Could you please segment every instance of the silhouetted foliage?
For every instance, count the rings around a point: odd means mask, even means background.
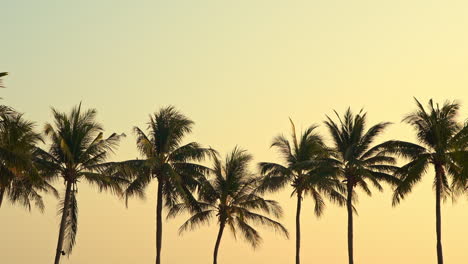
[[[290,184],[293,189],[292,195],[297,195],[296,224],[296,264],[300,264],[300,220],[301,204],[304,196],[309,195],[313,199],[315,207],[315,215],[321,216],[325,207],[324,197],[343,206],[346,200],[341,193],[344,192],[344,188],[340,181],[336,178],[338,171],[330,158],[331,152],[325,145],[321,137],[315,131],[318,126],[312,125],[302,133],[298,139],[294,124],[290,119],[292,128],[291,137],[291,141],[282,135],[275,137],[271,146],[279,151],[286,165],[268,162],[262,162],[258,164],[263,177],[261,185],[259,187],[259,191],[276,191]]]
[[[262,214],[271,214],[276,217],[281,217],[283,211],[276,201],[263,199],[256,190],[259,179],[251,174],[248,169],[249,164],[252,158],[246,151],[236,147],[226,158],[224,162],[215,157],[213,167],[210,172],[214,176],[210,179],[204,180],[200,187],[200,198],[198,203],[201,210],[194,213],[179,229],[180,232],[193,229],[202,224],[207,223],[216,216],[219,226],[218,236],[215,245],[213,257],[213,263],[216,264],[218,252],[224,229],[227,225],[235,237],[240,233],[242,237],[254,247],[257,247],[261,241],[261,237],[259,233],[251,224],[257,224],[266,225],[287,236],[288,232],[280,223]],[[183,211],[192,211],[185,202],[173,206],[169,212],[168,217],[174,217]]]
[[[366,130],[366,114],[361,111],[355,115],[348,109],[342,118],[335,112],[339,122],[333,121],[328,115],[325,123],[332,137],[333,145],[333,158],[329,160],[334,164],[339,171],[340,176],[346,184],[348,221],[348,250],[349,264],[354,264],[353,251],[353,213],[354,209],[353,204],[357,199],[355,188],[358,187],[370,196],[372,194],[367,182],[369,182],[376,188],[382,192],[383,189],[379,181],[383,181],[393,185],[398,184],[399,180],[393,176],[394,172],[399,168],[395,166],[396,160],[392,157],[371,147],[375,140],[390,123],[384,122],[375,125]]]
[[[402,141],[391,141],[381,144],[378,148],[389,153],[395,154],[407,160],[406,164],[396,171],[395,175],[402,180],[395,190],[393,197],[393,205],[397,204],[411,192],[413,187],[418,183],[427,172],[430,166],[434,167],[435,174],[434,185],[436,196],[436,226],[438,263],[443,264],[443,258],[441,236],[441,200],[443,200],[455,191],[466,191],[468,176],[467,170],[468,158],[468,124],[461,124],[456,119],[460,106],[457,102],[445,102],[442,106],[434,103],[432,99],[429,101],[427,111],[423,106],[416,98],[417,110],[404,118],[402,121],[412,126],[415,130],[417,138],[420,144],[416,144]]]
[[[55,260],[55,264],[59,263],[63,250],[67,255],[71,254],[75,241],[78,225],[77,184],[82,180],[98,187],[100,191],[108,190],[117,194],[121,192],[121,185],[127,182],[121,178],[107,176],[100,167],[116,147],[121,136],[114,133],[104,139],[102,126],[95,121],[97,111],[93,109],[83,111],[80,104],[68,114],[52,109],[54,123],[45,124],[44,133],[50,140],[49,150],[36,149],[36,161],[44,175],[48,177],[62,179],[66,187],[65,193],[60,203],[61,222]]]
[[[23,115],[10,111],[7,113],[0,113],[0,207],[5,197],[14,204],[19,204],[30,210],[33,202],[42,212],[44,205],[41,192],[51,192],[56,195],[55,190],[42,176],[34,161],[34,156],[36,145],[42,141],[40,134],[34,131],[35,124],[24,119]]]
[[[199,185],[199,180],[208,172],[208,168],[196,163],[202,161],[208,156],[213,155],[214,151],[209,148],[204,148],[195,142],[182,145],[183,138],[191,132],[193,124],[191,120],[179,113],[174,107],[170,106],[161,109],[150,117],[147,133],[138,127],[134,128],[137,139],[137,147],[144,158],[108,164],[109,169],[121,177],[127,178],[130,182],[124,191],[124,195],[127,203],[129,197],[134,196],[144,198],[146,188],[154,178],[158,182],[156,213],[156,263],[159,264],[161,260],[162,234],[162,212],[163,204],[170,208],[182,200],[196,210],[198,205],[191,192]]]

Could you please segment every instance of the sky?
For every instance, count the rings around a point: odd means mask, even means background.
[[[368,112],[369,124],[388,120],[394,123],[377,142],[389,139],[415,140],[412,128],[401,122],[402,117],[415,109],[413,96],[426,103],[431,98],[439,102],[456,99],[462,104],[460,122],[468,118],[468,15],[468,1],[403,0],[383,1],[368,0],[290,1],[269,0],[133,1],[108,0],[56,1],[1,1],[0,70],[11,73],[4,81],[7,88],[1,90],[2,102],[25,113],[25,117],[36,122],[38,132],[51,118],[51,106],[66,112],[81,101],[84,107],[98,109],[98,118],[108,134],[114,132],[128,134],[111,160],[121,160],[138,157],[132,126],[146,127],[149,115],[163,106],[172,105],[196,122],[194,130],[185,142],[195,141],[214,148],[225,154],[237,145],[248,150],[255,157],[252,169],[260,161],[281,161],[277,153],[269,147],[274,136],[290,131],[288,116],[294,120],[298,129],[304,129],[313,124],[321,125],[320,132],[329,139],[327,132],[322,125],[326,115],[333,115],[333,109],[341,113],[350,107],[356,111],[363,108]],[[375,190],[371,198],[360,192],[355,221],[355,263],[436,263],[435,218],[435,196],[432,189],[433,172],[429,171],[425,178],[399,206],[391,207],[391,189],[387,186],[382,194]],[[146,200],[132,199],[127,209],[121,199],[80,183],[79,188],[79,230],[73,254],[62,259],[64,264],[104,264],[153,263],[155,256],[155,207],[156,185],[149,185]],[[33,263],[49,263],[53,261],[58,233],[57,199],[47,195],[44,214],[35,209],[30,212],[7,204],[0,209],[0,255],[4,264]],[[346,210],[328,202],[325,214],[319,219],[314,216],[312,201],[305,198],[302,217],[302,263],[339,263],[347,262],[346,231]],[[177,230],[187,216],[164,222],[163,247],[163,263],[182,263],[205,264],[210,263],[217,230],[216,223],[179,236]],[[294,259],[294,239],[287,240],[269,230],[260,228],[264,243],[255,251],[245,242],[226,235],[223,239],[219,255],[220,264],[292,263]],[[444,257],[447,263],[463,263],[468,257],[466,220],[468,216],[467,196],[461,196],[455,204],[450,200],[443,205],[442,213]],[[284,191],[266,196],[280,202],[285,212],[281,222],[294,234],[295,199],[290,197],[291,189],[287,187]],[[64,185],[58,181],[55,185],[62,192]]]

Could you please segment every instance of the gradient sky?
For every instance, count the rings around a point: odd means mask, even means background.
[[[107,133],[122,132],[127,134],[113,160],[136,158],[135,139],[130,129],[136,125],[144,127],[149,115],[160,107],[172,104],[196,122],[194,132],[186,141],[195,140],[225,153],[237,145],[247,149],[255,156],[255,161],[279,161],[275,152],[268,148],[272,138],[280,133],[289,133],[289,117],[295,120],[297,128],[304,128],[314,123],[321,124],[326,114],[332,114],[333,108],[342,113],[349,105],[356,111],[363,107],[368,111],[369,123],[388,121],[396,123],[379,140],[394,139],[415,140],[411,128],[400,122],[402,116],[414,109],[413,95],[426,102],[430,98],[440,101],[456,99],[463,104],[460,121],[468,117],[468,2],[463,0],[441,1],[424,0],[360,1],[280,1],[274,0],[204,1],[121,1],[113,0],[49,1],[30,1],[17,0],[1,2],[0,71],[11,72],[4,82],[8,88],[1,91],[3,102],[16,108],[38,124],[38,130],[51,118],[50,106],[66,111],[81,101],[85,107],[95,107]],[[390,188],[369,198],[361,193],[355,225],[355,260],[359,264],[420,263],[435,263],[435,206],[431,171],[400,206],[392,209]],[[64,258],[62,263],[85,264],[154,263],[156,185],[149,186],[146,201],[132,200],[127,210],[122,200],[82,184],[79,188],[79,228],[76,247],[70,258]],[[7,204],[0,209],[0,256],[4,264],[33,263],[52,263],[58,232],[57,200],[47,195],[45,213],[27,211]],[[330,204],[322,218],[315,219],[311,200],[305,199],[302,219],[302,263],[346,263],[346,210]],[[178,237],[177,228],[185,219],[181,217],[164,223],[163,263],[182,263],[205,264],[210,263],[217,230],[216,223]],[[228,235],[223,238],[219,258],[222,264],[293,263],[294,239],[286,240],[268,230],[261,229],[264,239],[262,247],[254,251],[247,244]],[[457,203],[447,202],[443,208],[443,241],[446,263],[463,263],[468,259],[467,198],[462,196]],[[295,202],[288,190],[268,196],[281,202],[286,213],[282,221],[294,235]],[[59,190],[65,189],[62,183],[56,183]]]

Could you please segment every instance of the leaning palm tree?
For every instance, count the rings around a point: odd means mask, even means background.
[[[219,226],[219,230],[214,248],[213,259],[213,263],[218,264],[217,259],[222,237],[226,226],[230,228],[234,235],[239,231],[242,235],[254,248],[258,246],[261,241],[261,237],[256,229],[250,225],[256,223],[271,227],[288,237],[287,229],[278,222],[262,214],[262,213],[271,214],[278,218],[282,216],[282,210],[278,203],[272,200],[267,200],[261,197],[256,191],[256,186],[259,179],[251,174],[248,169],[249,164],[253,157],[246,152],[236,147],[226,158],[224,164],[218,157],[214,158],[214,163],[211,173],[214,177],[210,179],[203,181],[200,187],[200,195],[199,206],[201,210],[196,212],[180,227],[179,232],[181,233],[187,230],[193,229],[201,224],[208,223],[212,218],[216,216]],[[174,217],[180,213],[190,208],[186,203],[174,205],[169,212],[168,217]]]
[[[393,198],[393,205],[396,205],[411,192],[412,188],[420,181],[430,166],[433,166],[435,173],[434,185],[436,198],[436,232],[437,242],[436,244],[438,264],[443,264],[441,217],[441,200],[445,199],[452,191],[460,188],[465,190],[467,186],[468,174],[466,169],[468,162],[468,124],[461,125],[456,119],[460,106],[457,102],[447,102],[442,105],[434,104],[432,98],[429,102],[427,111],[423,106],[416,98],[417,110],[407,116],[402,120],[414,128],[420,145],[401,141],[390,141],[382,144],[380,149],[384,149],[389,153],[393,153],[410,160],[394,174],[402,180],[395,190]],[[452,185],[449,184],[449,180],[452,180]]]
[[[60,203],[60,207],[61,219],[56,252],[55,259],[55,264],[60,262],[61,255],[71,254],[75,241],[78,225],[77,184],[82,180],[99,187],[99,190],[109,190],[113,192],[120,192],[120,185],[125,182],[115,177],[111,177],[107,176],[99,170],[99,165],[104,162],[109,155],[115,148],[121,136],[114,133],[104,139],[102,126],[95,121],[96,115],[96,110],[92,109],[83,112],[80,105],[76,107],[68,114],[52,109],[54,120],[53,124],[49,123],[45,125],[44,134],[50,138],[50,146],[48,150],[36,149],[37,161],[43,174],[50,175],[50,177],[61,178],[66,186],[64,196]]]
[[[153,180],[157,180],[156,229],[156,264],[161,264],[162,234],[162,215],[163,205],[169,208],[182,200],[196,209],[197,204],[192,192],[198,184],[198,179],[204,176],[208,168],[196,163],[213,154],[213,150],[209,148],[202,148],[199,143],[193,142],[182,145],[182,140],[192,130],[193,122],[179,112],[173,106],[162,108],[151,117],[148,126],[148,134],[138,127],[133,128],[137,138],[137,146],[144,159],[129,160],[117,163],[110,163],[109,168],[122,177],[126,177],[130,182],[124,192],[126,204],[131,196],[145,197],[145,189]]]
[[[317,125],[311,126],[301,134],[299,140],[297,137],[294,124],[290,119],[292,128],[291,141],[282,135],[275,137],[271,146],[278,149],[286,165],[268,162],[263,162],[259,164],[260,169],[263,176],[262,183],[258,190],[263,191],[275,191],[284,187],[289,184],[293,187],[293,191],[292,195],[297,195],[296,223],[296,251],[295,258],[296,264],[300,264],[300,237],[301,239],[300,224],[301,204],[304,196],[309,194],[314,201],[315,205],[315,213],[318,217],[322,215],[325,207],[324,197],[341,205],[345,205],[346,198],[340,193],[345,191],[342,184],[335,176],[337,171],[333,163],[330,163],[328,158],[330,154],[322,139],[316,132]]]
[[[34,132],[34,123],[27,121],[20,113],[11,113],[7,114],[3,113],[0,116],[0,207],[5,197],[13,204],[19,204],[30,210],[33,202],[41,211],[44,209],[44,204],[40,193],[51,191],[56,194],[55,189],[42,177],[38,169],[33,161],[36,145],[42,142],[41,134]]]
[[[381,186],[380,181],[386,182],[393,185],[398,183],[398,179],[392,175],[399,168],[395,166],[396,160],[392,157],[371,147],[376,139],[389,124],[384,122],[375,125],[366,130],[366,114],[361,111],[355,116],[348,107],[348,109],[342,118],[335,112],[338,119],[337,123],[327,116],[325,123],[331,135],[334,146],[334,162],[339,170],[341,177],[346,184],[346,202],[348,218],[348,252],[349,264],[354,264],[353,249],[353,215],[354,207],[353,202],[357,199],[355,191],[355,187],[360,187],[366,194],[371,195],[371,191],[367,182],[368,181],[374,185],[380,192],[384,188]]]

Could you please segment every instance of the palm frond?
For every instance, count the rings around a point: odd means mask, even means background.
[[[422,177],[426,171],[429,164],[429,160],[430,156],[426,155],[419,158],[410,162],[403,166],[398,170],[396,174],[401,180],[401,181],[397,187],[394,192],[392,204],[395,206],[411,191],[413,186],[422,179]]]
[[[179,229],[179,234],[181,234],[186,231],[188,230],[192,230],[201,225],[204,224],[208,223],[213,216],[214,214],[214,210],[206,210],[204,211],[198,212],[191,216]]]
[[[261,243],[262,239],[258,232],[251,226],[242,220],[238,218],[237,218],[235,222],[236,229],[240,231],[246,241],[250,243],[250,244],[253,248],[257,248]]]

